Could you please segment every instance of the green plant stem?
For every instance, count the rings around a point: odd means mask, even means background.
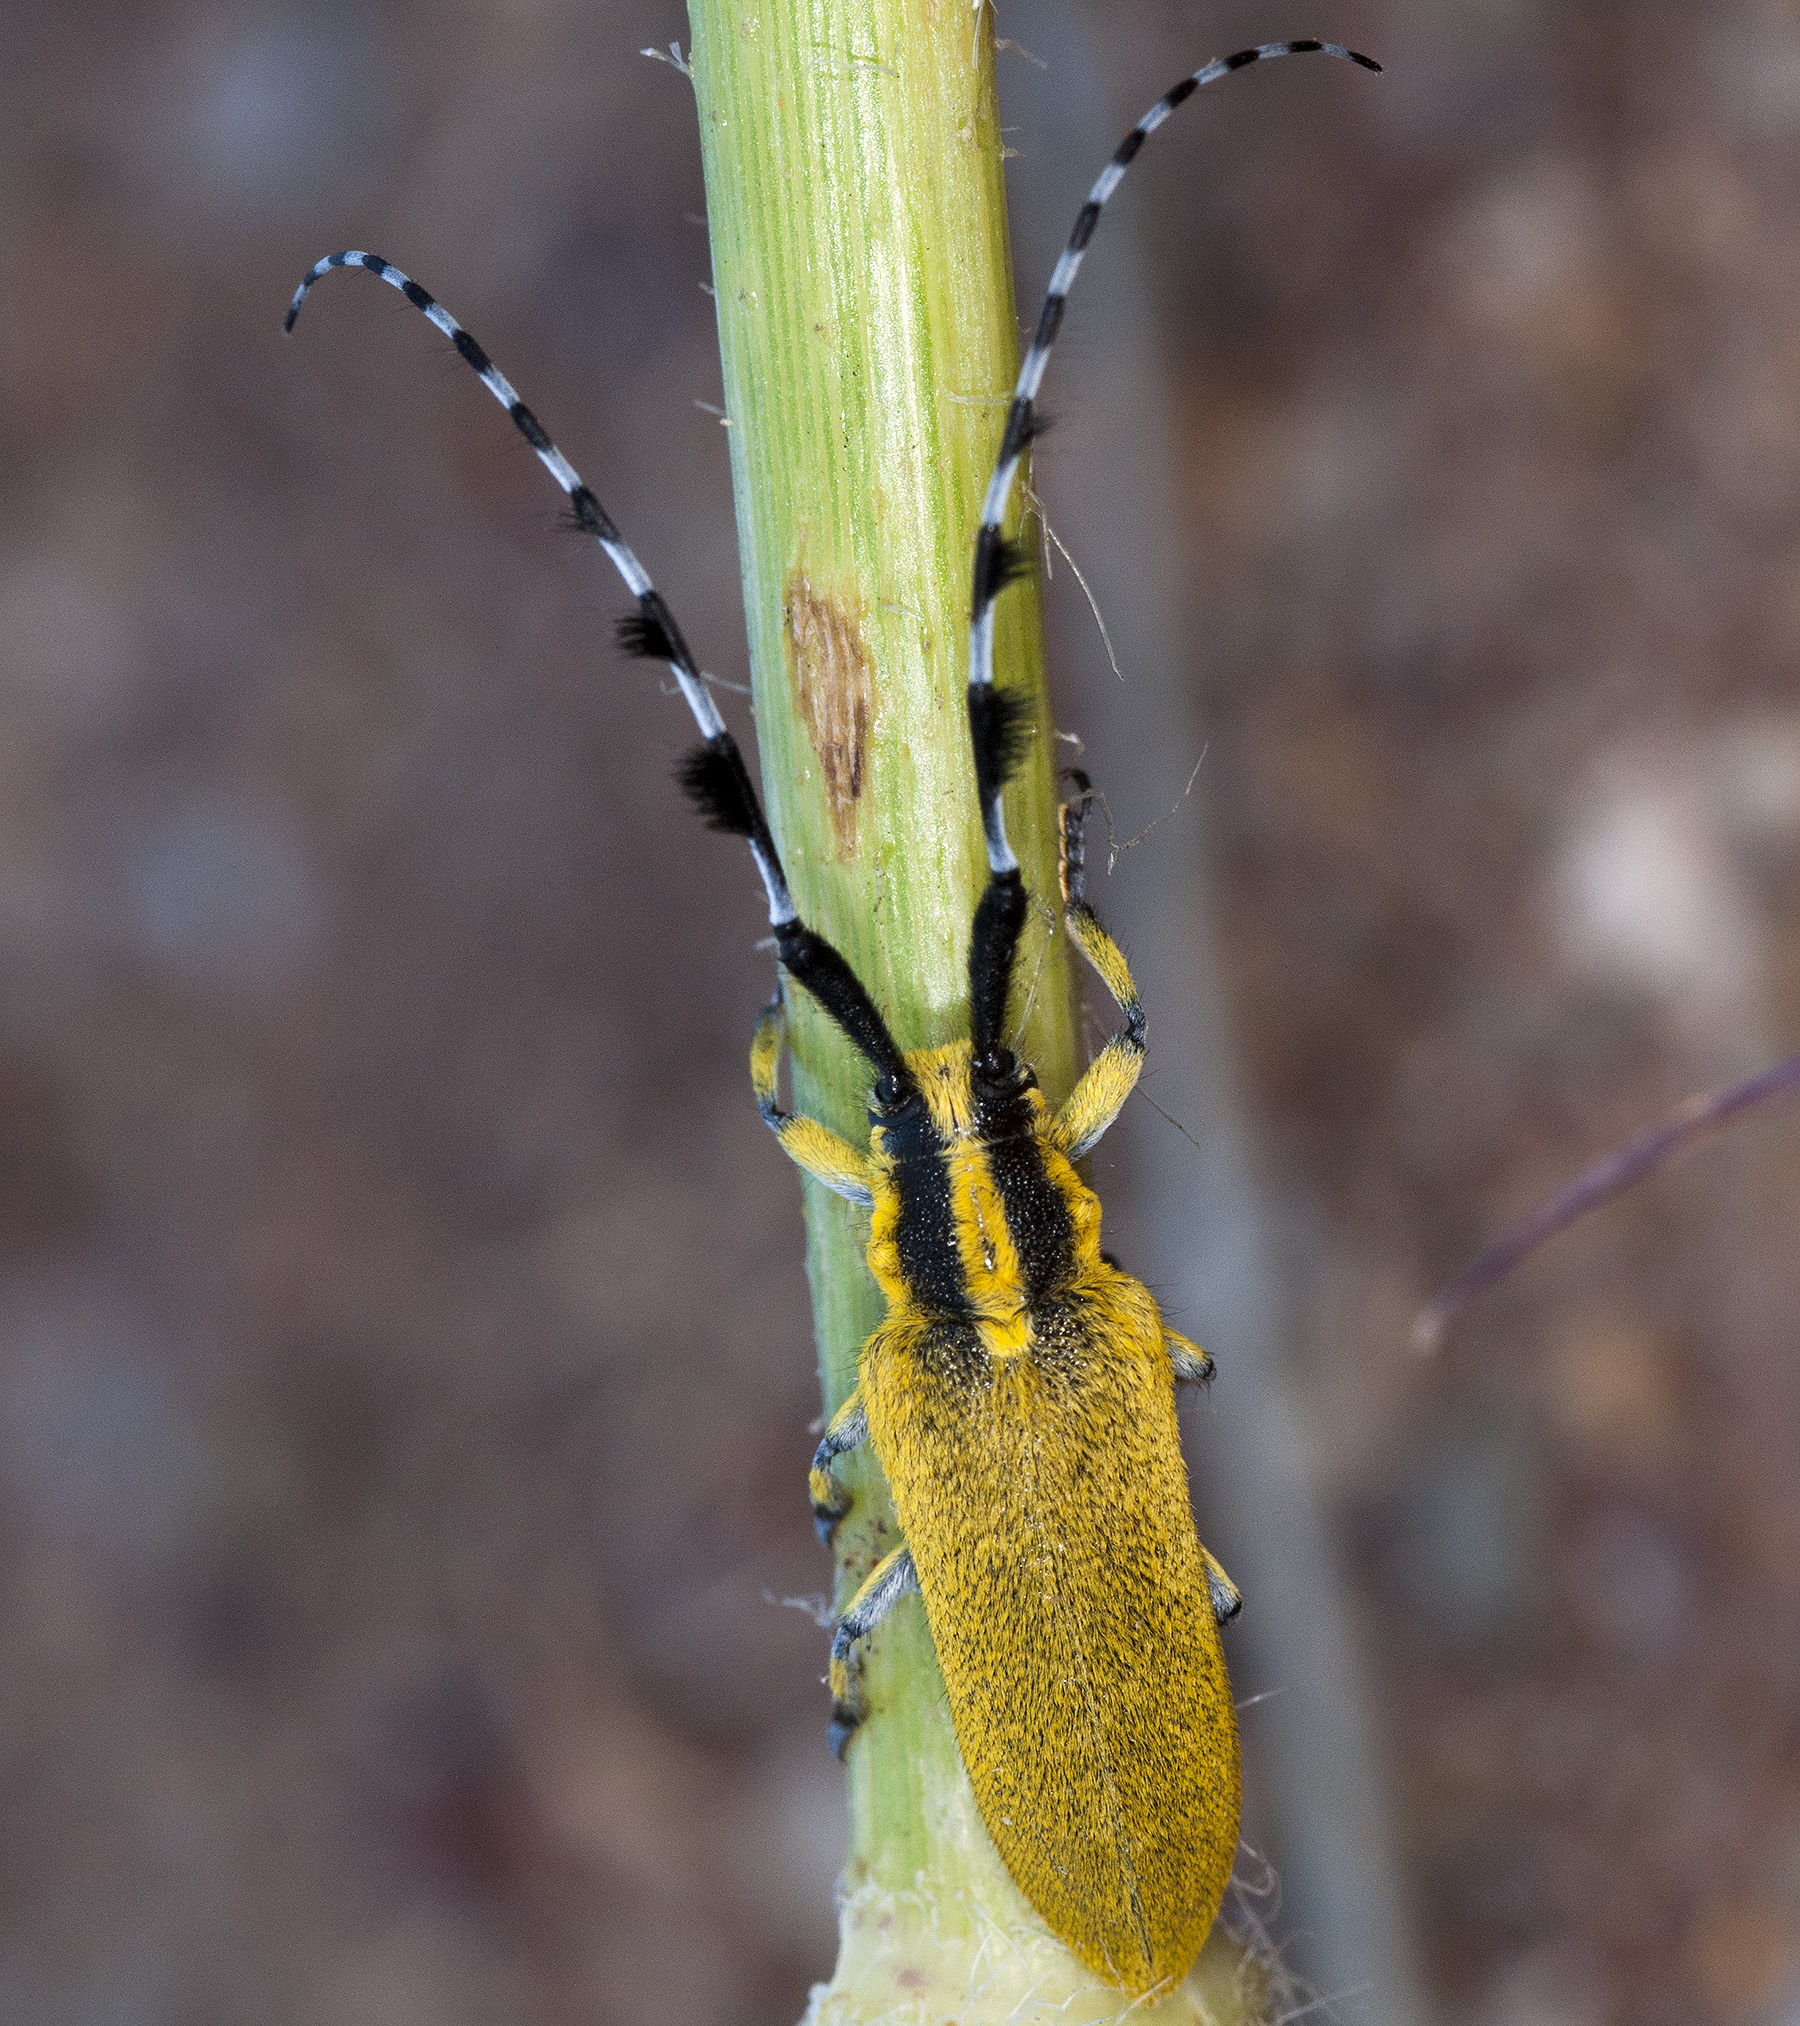
[[[934,0],[690,0],[690,16],[761,764],[771,817],[802,914],[846,954],[907,1048],[965,1036],[968,926],[986,876],[964,710],[971,547],[1018,360],[989,11]],[[982,1827],[959,1760],[922,1608],[910,1598],[885,1626],[865,1676],[872,1712],[849,1757],[850,1836],[839,1973],[814,2000],[819,2018],[1009,2018],[1030,1990],[1071,2026],[1116,2015],[1123,2003],[1054,1942],[1011,1884]],[[1008,798],[1009,827],[1037,903],[1019,962],[1024,1051],[1054,1103],[1074,1081],[1079,1038],[1066,939],[1056,924],[1056,754],[1035,585],[1003,599],[996,656],[1003,685],[1037,698],[1035,751]],[[882,1304],[864,1265],[867,1216],[807,1181],[808,1258],[827,1411],[847,1395]],[[801,992],[790,995],[795,1101],[854,1141],[866,1140],[867,1068]],[[865,1454],[844,1471],[857,1502],[838,1540],[840,1604],[896,1535],[885,1487]],[[1213,1968],[1242,1984],[1235,1956]]]

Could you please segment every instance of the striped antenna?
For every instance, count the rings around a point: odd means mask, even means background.
[[[603,507],[477,340],[422,286],[378,254],[352,250],[332,254],[314,264],[296,289],[283,326],[290,334],[312,287],[334,268],[361,268],[390,284],[447,337],[505,411],[566,496],[574,521],[597,541],[637,602],[637,610],[621,624],[621,641],[631,652],[667,662],[705,742],[705,759],[697,752],[683,770],[691,791],[716,790],[707,814],[722,827],[739,828],[738,816],[748,817],[747,839],[767,894],[772,926],[796,919],[796,912],[771,835],[738,750],[665,601]],[[748,803],[747,810],[721,799],[726,788],[737,788]]]
[[[1000,590],[1029,567],[1017,549],[1001,533],[1010,493],[1024,451],[1040,429],[1033,406],[1063,317],[1065,306],[1100,214],[1147,138],[1195,91],[1261,61],[1301,54],[1323,54],[1378,72],[1382,66],[1370,57],[1334,43],[1304,39],[1262,44],[1212,61],[1183,79],[1152,106],[1128,132],[1091,189],[1054,270],[1030,347],[1022,363],[1008,414],[996,466],[985,497],[974,562],[969,660],[969,708],[990,871],[997,876],[1015,871],[1017,863],[1006,836],[1001,799],[1009,739],[1017,743],[1018,727],[993,690],[994,604]]]
[[[508,415],[566,496],[574,521],[598,542],[636,600],[637,610],[620,623],[619,640],[628,652],[667,663],[705,742],[683,762],[679,778],[710,826],[745,837],[765,889],[778,954],[785,969],[808,989],[862,1053],[899,1088],[911,1088],[910,1071],[867,992],[835,948],[800,921],[769,827],[745,764],[666,603],[604,509],[479,343],[429,292],[380,255],[354,250],[331,254],[313,265],[296,289],[283,326],[290,333],[311,288],[334,268],[362,268],[394,287],[449,339]]]

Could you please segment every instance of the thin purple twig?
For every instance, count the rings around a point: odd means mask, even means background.
[[[1671,1160],[1686,1153],[1750,1109],[1800,1090],[1800,1054],[1795,1054],[1725,1090],[1689,1098],[1669,1118],[1616,1147],[1551,1196],[1532,1213],[1481,1251],[1464,1271],[1444,1287],[1421,1313],[1414,1326],[1413,1342],[1420,1351],[1436,1350],[1453,1318],[1475,1296],[1512,1269],[1523,1258],[1576,1219],[1630,1187]]]

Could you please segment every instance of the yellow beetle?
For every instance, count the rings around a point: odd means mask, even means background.
[[[847,1193],[860,1187],[873,1205],[868,1259],[889,1311],[861,1354],[858,1386],[825,1433],[811,1480],[815,1512],[827,1533],[847,1507],[831,1461],[866,1438],[887,1474],[904,1540],[872,1573],[838,1625],[832,1656],[834,1738],[842,1750],[860,1717],[858,1645],[909,1586],[923,1596],[963,1759],[984,1820],[1016,1883],[1054,1930],[1093,1968],[1136,1990],[1185,1974],[1216,1913],[1235,1859],[1239,1803],[1238,1738],[1218,1626],[1239,1607],[1231,1582],[1195,1537],[1179,1444],[1173,1385],[1211,1377],[1211,1361],[1164,1325],[1149,1290],[1101,1256],[1099,1203],[1073,1166],[1123,1105],[1142,1063],[1143,1018],[1122,957],[1080,898],[1077,878],[1064,919],[1121,1002],[1128,1021],[1057,1112],[978,1015],[973,1040],[904,1055],[878,1086],[866,1158],[805,1120],[773,1118],[794,1157]],[[780,1026],[770,1011],[753,1060],[759,1096],[770,1114]],[[984,959],[979,918],[972,967]]]
[[[1218,1627],[1238,1610],[1238,1592],[1195,1536],[1178,1436],[1174,1384],[1210,1378],[1211,1360],[1164,1325],[1150,1292],[1100,1253],[1100,1204],[1076,1171],[1134,1089],[1144,1054],[1144,1017],[1125,959],[1083,899],[1081,856],[1085,792],[1064,811],[1063,920],[1126,1018],[1056,1112],[1004,1041],[1013,962],[1029,899],[1004,827],[1003,788],[1020,755],[1024,712],[993,683],[993,605],[1024,562],[1001,537],[1010,486],[1037,427],[1034,403],[1068,295],[1099,214],[1144,141],[1196,89],[1265,58],[1318,52],[1379,70],[1371,59],[1334,44],[1305,40],[1258,45],[1184,77],[1137,122],[1093,186],[1057,265],[1017,383],[976,539],[967,691],[973,760],[991,873],[970,933],[970,1039],[904,1053],[842,955],[801,921],[749,773],[667,605],[605,511],[478,343],[426,290],[378,255],[348,250],[319,261],[294,292],[290,330],[312,285],[333,268],[361,266],[398,289],[449,338],[510,415],[638,601],[620,634],[629,650],[668,664],[704,738],[682,775],[711,826],[745,836],[762,879],[780,963],[859,1048],[874,1072],[867,1150],[777,1104],[784,1021],[780,995],[759,1019],[750,1065],[761,1112],[797,1164],[871,1213],[868,1259],[888,1312],[862,1351],[857,1387],[827,1428],[810,1475],[815,1520],[828,1540],[849,1504],[833,1461],[867,1441],[886,1475],[905,1540],[875,1567],[839,1621],[831,1652],[832,1742],[842,1753],[862,1719],[861,1647],[900,1596],[919,1591],[943,1671],[955,1733],[983,1819],[1015,1882],[1056,1934],[1092,1968],[1129,1991],[1149,1990],[1186,1974],[1217,1912],[1235,1860],[1240,1800],[1239,1742]]]

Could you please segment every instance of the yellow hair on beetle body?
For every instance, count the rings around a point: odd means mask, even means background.
[[[1211,1359],[1165,1326],[1150,1291],[1100,1255],[1101,1206],[1070,1158],[1106,1130],[1135,1083],[1143,1058],[1143,1013],[1122,953],[1075,895],[1065,915],[1072,933],[1129,1017],[1057,1113],[1046,1105],[1032,1072],[1001,1048],[981,1060],[969,1040],[905,1054],[876,1101],[867,1156],[834,1135],[800,1138],[784,1115],[771,1119],[791,1156],[837,1188],[851,1177],[872,1206],[868,1261],[888,1311],[860,1355],[859,1384],[828,1427],[810,1478],[815,1515],[827,1539],[850,1504],[830,1466],[866,1439],[887,1477],[905,1543],[876,1568],[843,1616],[833,1650],[834,1733],[842,1749],[861,1720],[860,1646],[901,1594],[919,1589],[946,1685],[952,1722],[981,1816],[1014,1881],[1050,1927],[1090,1968],[1129,1990],[1149,1990],[1184,1976],[1216,1915],[1235,1860],[1240,1799],[1239,1740],[1218,1625],[1237,1609],[1237,1592],[1194,1533],[1175,1410],[1175,1382],[1210,1378]],[[764,1025],[753,1059],[760,1103],[771,1113],[777,1029]]]
[[[945,1157],[973,1307],[976,1353],[911,1298],[891,1235],[899,1192],[878,1153],[870,1260],[890,1310],[862,1353],[859,1395],[918,1577],[965,1765],[984,1820],[1014,1880],[1050,1925],[1093,1969],[1140,1990],[1185,1974],[1210,1926],[1235,1862],[1240,1768],[1234,1713],[1202,1552],[1190,1517],[1166,1334],[1149,1291],[1099,1258],[1099,1204],[1060,1151],[1054,1120],[1032,1090],[1038,1152],[1077,1233],[1067,1285],[1030,1307],[988,1166],[992,1155],[966,1124]],[[962,1115],[969,1082],[969,1045],[960,1044],[912,1061],[932,1108]]]
[[[862,1645],[901,1596],[919,1590],[942,1668],[956,1737],[983,1820],[1013,1879],[1058,1937],[1096,1972],[1135,1992],[1185,1976],[1218,1910],[1236,1855],[1239,1746],[1218,1628],[1239,1606],[1235,1586],[1195,1537],[1177,1431],[1174,1384],[1210,1378],[1211,1359],[1164,1326],[1149,1290],[1100,1255],[1100,1206],[1075,1169],[1135,1088],[1144,1053],[1144,1017],[1126,960],[1083,899],[1081,842],[1089,784],[1062,813],[1063,924],[1126,1017],[1056,1113],[1005,1044],[1009,985],[1029,897],[1006,831],[1002,792],[1031,742],[1030,706],[994,681],[994,603],[1028,564],[1004,535],[1009,491],[1040,424],[1034,404],[1067,297],[1102,209],[1146,138],[1198,89],[1269,58],[1316,53],[1380,69],[1344,46],[1309,39],[1257,45],[1192,71],[1141,117],[1092,187],[1056,267],[1012,396],[974,542],[967,700],[974,778],[990,876],[971,925],[968,1041],[904,1053],[845,957],[802,921],[769,823],[740,752],[666,602],[610,517],[482,347],[421,285],[377,254],[349,249],[316,261],[292,296],[290,330],[310,289],[331,270],[360,268],[395,288],[454,343],[566,495],[573,520],[600,544],[636,600],[619,633],[626,651],[666,663],[702,737],[679,774],[710,825],[745,839],[762,882],[783,977],[806,990],[876,1071],[867,1150],[777,1102],[785,1023],[781,993],[758,1020],[750,1068],[759,1110],[796,1164],[872,1215],[868,1259],[888,1312],[861,1352],[858,1386],[824,1431],[809,1480],[816,1523],[828,1540],[852,1502],[832,1464],[867,1441],[886,1474],[905,1541],[881,1560],[841,1617],[832,1644],[833,1740],[845,1747],[862,1718]]]

